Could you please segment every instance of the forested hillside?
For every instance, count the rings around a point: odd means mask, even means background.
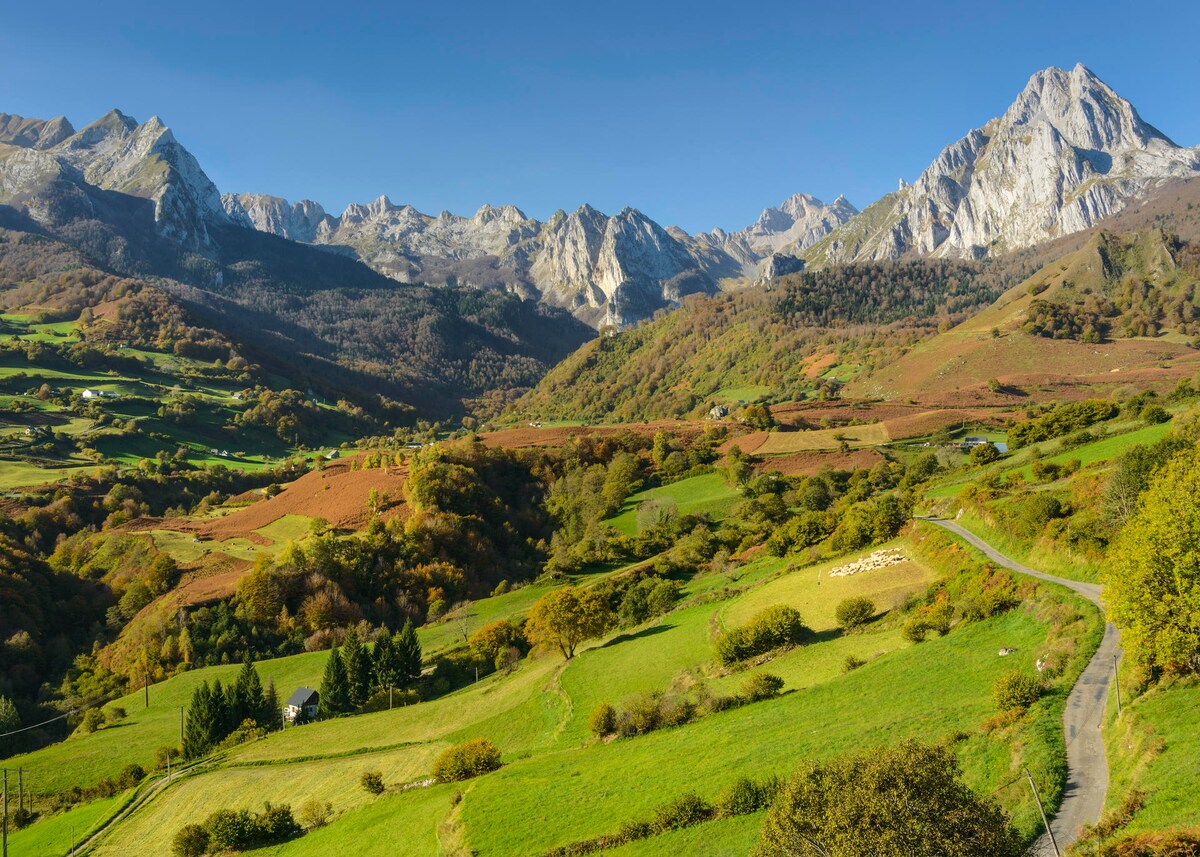
[[[793,275],[773,282],[770,287],[729,295],[689,298],[681,309],[642,325],[589,343],[555,368],[507,413],[525,419],[561,419],[616,422],[703,414],[716,404],[747,398],[736,393],[745,387],[774,401],[793,401],[819,395],[834,395],[843,382],[894,360],[917,342],[983,308],[1030,272],[1024,258],[1001,263],[967,263],[944,261],[909,261],[854,265]]]

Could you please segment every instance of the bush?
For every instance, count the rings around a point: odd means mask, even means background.
[[[139,784],[145,777],[146,773],[143,767],[135,763],[126,766],[121,770],[116,779],[117,788],[124,789],[131,788]]]
[[[266,844],[285,841],[303,833],[303,829],[295,819],[289,806],[266,803],[263,812],[252,817],[250,844]]]
[[[84,734],[89,734],[94,732],[105,724],[105,718],[103,712],[97,708],[91,708],[86,711],[80,723],[79,728],[80,732]]]
[[[853,630],[864,624],[874,616],[876,608],[874,602],[863,596],[857,596],[844,599],[837,606],[835,610],[835,616],[839,626],[846,630]]]
[[[1037,678],[1019,669],[1015,669],[997,678],[993,686],[992,695],[996,707],[1002,712],[1014,710],[1023,712],[1036,702],[1041,693],[1041,685]]]
[[[381,772],[377,771],[364,771],[361,776],[360,782],[364,790],[373,795],[378,795],[383,793],[385,789]]]
[[[236,849],[250,841],[253,834],[253,823],[249,812],[245,810],[238,811],[223,809],[210,814],[205,824],[209,834],[211,847],[217,851]]]
[[[1151,404],[1142,409],[1139,416],[1142,421],[1150,425],[1160,424],[1168,421],[1172,418],[1170,414],[1162,405]]]
[[[863,666],[868,662],[852,654],[848,654],[843,663],[843,672],[847,673]]]
[[[601,737],[613,733],[616,729],[616,713],[614,708],[606,702],[600,702],[593,710],[589,718],[589,729],[594,735]]]
[[[795,644],[801,641],[806,630],[799,612],[787,605],[775,605],[759,612],[744,627],[732,629],[718,638],[715,645],[715,654],[718,661],[727,666],[782,646]]]
[[[769,805],[780,787],[779,781],[774,776],[758,783],[746,777],[741,777],[728,785],[719,793],[714,805],[716,818],[725,818],[749,814],[760,810]]]
[[[482,738],[467,741],[449,748],[442,752],[435,761],[433,767],[433,776],[441,782],[461,781],[496,770],[500,767],[500,752],[490,740]]]
[[[652,822],[653,829],[659,833],[675,829],[696,825],[712,818],[713,809],[699,794],[689,793],[655,809]]]
[[[310,830],[318,828],[327,824],[332,814],[332,804],[327,801],[322,801],[314,797],[307,800],[301,807],[299,821],[303,827]]]
[[[779,790],[761,825],[755,857],[805,857],[825,853],[873,855],[937,854],[943,857],[1017,857],[1025,852],[1022,838],[993,799],[976,795],[960,778],[958,761],[951,750],[908,741],[893,747],[881,747],[819,763],[805,763],[793,779]]]
[[[985,443],[972,448],[969,455],[969,460],[972,465],[982,465],[990,463],[999,459],[1000,454],[997,448],[991,443]]]
[[[198,824],[188,824],[178,830],[172,841],[172,852],[179,857],[202,857],[208,850],[210,837],[206,828]]]
[[[741,688],[741,695],[748,703],[777,697],[784,686],[784,680],[778,676],[767,673],[755,673],[748,677]]]
[[[924,641],[926,636],[931,629],[926,619],[922,616],[915,616],[906,623],[902,629],[902,635],[905,640],[914,643],[920,643]]]

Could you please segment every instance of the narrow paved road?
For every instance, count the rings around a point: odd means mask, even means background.
[[[1107,623],[1101,644],[1068,696],[1064,717],[1067,754],[1067,780],[1062,803],[1050,824],[1059,848],[1064,851],[1077,837],[1080,828],[1084,823],[1094,824],[1101,816],[1108,785],[1108,769],[1101,729],[1110,686],[1114,681],[1117,659],[1120,654],[1119,634],[1113,623]],[[982,552],[992,561],[1013,571],[1067,587],[1100,607],[1102,586],[1060,578],[1031,569],[1005,556],[979,537],[953,522],[934,518],[919,518],[954,533]],[[1035,845],[1034,854],[1054,855],[1048,836],[1043,835]]]

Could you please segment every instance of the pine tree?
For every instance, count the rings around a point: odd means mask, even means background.
[[[263,701],[257,719],[260,726],[267,729],[274,729],[280,724],[281,711],[273,679],[269,677],[263,693]]]
[[[187,711],[182,751],[185,758],[190,759],[198,758],[206,754],[216,742],[213,716],[212,691],[205,680],[194,691]]]
[[[323,716],[334,716],[349,711],[351,707],[349,696],[348,679],[344,663],[337,647],[330,650],[321,685],[320,692],[319,712]]]
[[[397,637],[395,648],[400,680],[406,684],[416,681],[421,676],[422,650],[411,620],[408,620]]]
[[[351,704],[356,708],[362,706],[370,695],[371,687],[371,665],[370,654],[362,642],[356,630],[352,628],[347,632],[344,642],[342,654],[346,670],[348,693]]]
[[[214,741],[214,745],[224,739],[235,727],[231,725],[232,692],[233,685],[227,690],[218,678],[213,684],[210,700],[211,719]]]
[[[400,684],[399,665],[397,655],[396,638],[385,627],[376,639],[374,653],[374,673],[376,685],[383,690],[391,690]]]
[[[263,690],[260,678],[248,652],[233,689],[230,719],[234,728],[240,727],[241,723],[248,719],[262,725],[261,719],[263,708]]]

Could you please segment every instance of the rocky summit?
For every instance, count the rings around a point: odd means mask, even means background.
[[[811,248],[808,259],[825,262],[892,259],[908,254],[967,257],[980,257],[1032,245],[1089,227],[1124,208],[1133,199],[1169,180],[1200,175],[1200,149],[1180,147],[1140,117],[1135,108],[1081,63],[1069,72],[1055,67],[1037,72],[1006,112],[947,147],[913,184],[901,186]]]

